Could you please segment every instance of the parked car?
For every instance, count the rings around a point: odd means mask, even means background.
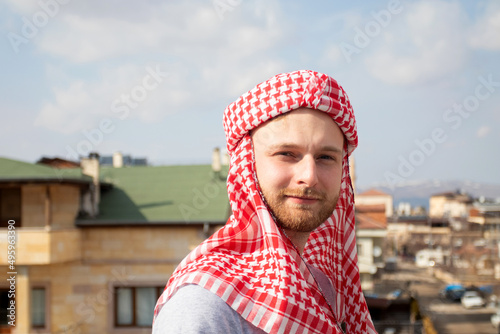
[[[466,291],[461,299],[461,304],[467,309],[475,307],[482,307],[486,305],[486,303],[483,297],[481,297],[479,293],[475,291]]]
[[[500,310],[497,310],[497,312],[491,316],[491,322],[493,326],[494,327],[498,329],[500,324]]]
[[[466,291],[465,287],[459,284],[448,284],[440,293],[440,297],[443,299],[454,302],[460,302],[463,296]]]

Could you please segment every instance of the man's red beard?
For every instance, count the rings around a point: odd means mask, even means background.
[[[336,206],[338,199],[338,193],[333,198],[329,197],[325,194],[313,188],[300,188],[296,189],[282,189],[276,195],[262,190],[265,199],[270,209],[277,221],[278,225],[286,229],[298,232],[310,232],[317,228],[331,216]],[[316,200],[315,204],[308,204],[290,203],[289,197],[295,197]]]

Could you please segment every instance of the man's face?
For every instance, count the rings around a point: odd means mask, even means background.
[[[280,225],[286,229],[298,232],[310,232],[323,223],[334,211],[339,196],[342,173],[342,156],[344,137],[342,132],[330,116],[322,112],[306,108],[299,108],[283,116],[265,123],[252,131],[252,139],[254,151],[256,172],[259,184],[267,203]]]

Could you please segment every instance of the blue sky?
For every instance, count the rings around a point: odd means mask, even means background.
[[[348,93],[357,117],[360,144],[355,153],[359,186],[383,182],[393,185],[425,179],[453,180],[458,179],[500,184],[500,11],[500,3],[496,1],[313,1],[188,0],[184,1],[111,1],[45,0],[35,1],[1,0],[0,5],[0,57],[2,72],[0,102],[2,115],[0,156],[31,162],[43,156],[69,158],[95,151],[105,156],[117,151],[139,157],[147,157],[152,164],[188,164],[209,163],[213,147],[226,148],[221,117],[225,106],[256,84],[278,73],[302,69],[313,69],[335,77]]]

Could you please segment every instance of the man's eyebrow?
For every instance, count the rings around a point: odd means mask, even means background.
[[[320,151],[328,151],[336,153],[342,153],[343,151],[343,149],[338,147],[332,146],[326,146],[322,147]]]
[[[268,147],[269,150],[273,150],[288,149],[295,149],[299,148],[299,145],[290,143],[280,143],[278,144],[273,144],[269,146]]]
[[[296,149],[300,148],[300,145],[291,143],[281,143],[279,144],[275,144],[268,146],[268,150],[272,151],[276,150],[289,149]],[[341,148],[334,146],[327,145],[320,148],[319,151],[324,151],[336,153],[341,153],[343,152],[342,148]]]

